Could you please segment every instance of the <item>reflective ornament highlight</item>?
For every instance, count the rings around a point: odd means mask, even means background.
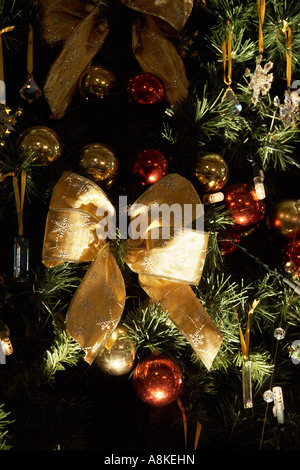
[[[231,105],[229,109],[231,110],[234,115],[239,115],[242,110],[242,106],[239,102],[236,95],[230,86],[228,86],[222,98],[222,100],[224,100],[228,102]]]
[[[167,174],[169,165],[168,161],[164,155],[160,151],[153,149],[145,149],[136,158],[133,163],[133,167],[132,171],[134,176],[138,179],[139,183],[144,186],[149,186],[155,183]]]
[[[282,255],[283,261],[285,264],[284,268],[286,272],[290,274],[294,274],[297,278],[300,278],[300,239],[296,239],[295,241],[291,241],[284,246],[282,250]]]
[[[106,95],[110,94],[116,84],[116,79],[114,75],[108,68],[97,65],[90,67],[84,72],[80,78],[79,85],[79,92],[86,100],[91,101],[95,101],[102,100]]]
[[[238,183],[231,186],[225,190],[225,198],[224,200],[226,209],[228,210],[232,218],[237,225],[244,227],[250,226],[256,224],[263,219],[265,212],[265,205],[263,201],[257,199],[257,196],[254,188],[251,184],[245,183]]]
[[[280,340],[284,338],[285,336],[285,330],[280,327],[274,330],[274,337],[278,340]]]
[[[237,250],[241,240],[241,236],[239,232],[236,228],[232,226],[227,226],[229,227],[224,230],[220,231],[218,235],[218,242],[219,246],[222,256],[224,256],[234,252]]]
[[[223,188],[227,182],[229,177],[229,171],[228,166],[223,157],[215,153],[207,153],[199,157],[195,167],[194,173],[198,181],[202,188],[206,192],[216,192]]]
[[[82,150],[79,162],[79,166],[83,169],[87,177],[91,179],[102,187],[108,188],[112,186],[117,176],[118,168],[119,164],[113,150],[107,145],[100,143],[91,143],[84,146]]]
[[[55,161],[61,156],[62,150],[58,135],[54,130],[45,126],[34,126],[24,131],[19,137],[17,145],[21,160],[25,160],[29,157],[32,161],[41,163],[46,165]]]
[[[275,230],[276,233],[290,239],[296,237],[300,237],[300,212],[297,208],[297,200],[291,199],[284,199],[276,204],[271,214],[268,218],[267,223],[269,228]]]
[[[103,349],[94,361],[95,365],[104,372],[110,375],[116,376],[123,375],[131,371],[134,365],[136,350],[135,343],[132,339],[128,337],[128,330],[122,326],[116,329],[106,343]]]
[[[129,82],[127,89],[129,96],[130,101],[137,104],[142,105],[149,105],[160,102],[163,100],[165,94],[165,90],[163,85],[159,78],[154,75],[150,73],[142,73],[133,77]]]
[[[22,98],[31,104],[32,103],[42,96],[42,92],[41,90],[35,81],[33,75],[29,74],[26,81],[20,90],[19,95],[20,93],[21,99]]]
[[[181,394],[183,386],[183,376],[180,368],[176,363],[166,356],[153,354],[138,364],[133,373],[133,385],[137,395],[142,401],[152,406],[164,406],[169,404],[176,400]]]
[[[273,392],[270,390],[268,390],[264,392],[263,397],[264,401],[268,402],[266,403],[271,403],[274,399]]]

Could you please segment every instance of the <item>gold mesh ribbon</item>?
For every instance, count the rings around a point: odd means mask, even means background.
[[[43,263],[49,268],[64,262],[92,262],[71,302],[67,316],[67,331],[81,346],[85,352],[85,361],[91,363],[119,323],[124,309],[126,293],[123,277],[110,248],[108,240],[99,237],[99,226],[104,217],[98,214],[114,214],[114,209],[104,192],[93,182],[75,173],[65,172],[55,186],[51,200],[46,222],[43,250]],[[174,230],[174,221],[170,218],[170,238],[152,237],[155,230],[162,231],[162,219],[159,213],[157,218],[153,217],[145,229],[148,238],[127,238],[126,243],[127,247],[125,261],[134,272],[138,273],[140,284],[153,302],[160,302],[162,308],[168,311],[171,319],[186,338],[209,370],[221,344],[222,336],[189,285],[199,285],[205,258],[209,234],[194,229]],[[184,178],[176,174],[170,174],[160,180],[146,191],[131,207],[130,218],[131,222],[137,221],[141,210],[148,212],[153,205],[166,203],[170,206],[176,202],[181,208],[185,204],[190,204],[195,208],[201,202],[192,184]]]
[[[109,32],[109,27],[106,21],[101,20],[101,0],[97,4],[80,0],[40,0],[42,8],[41,22],[42,34],[48,43],[64,42],[62,49],[56,60],[50,69],[44,88],[44,93],[52,112],[53,118],[59,119],[63,117],[77,88],[80,77],[83,72],[91,63],[93,59],[100,50]],[[143,71],[155,74],[164,84],[166,92],[166,98],[171,105],[187,96],[188,84],[184,66],[182,60],[173,44],[167,38],[168,30],[179,32],[183,27],[191,12],[194,0],[121,0],[124,5],[143,14],[143,22],[139,17],[132,27],[132,45],[135,56]]]

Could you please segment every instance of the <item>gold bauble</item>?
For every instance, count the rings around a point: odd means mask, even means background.
[[[21,160],[24,160],[30,157],[31,161],[35,161],[45,165],[58,159],[61,155],[62,150],[58,135],[54,130],[45,126],[35,126],[27,129],[19,137],[17,145]]]
[[[275,206],[273,212],[270,217],[268,217],[267,223],[268,227],[275,230],[279,234],[288,238],[299,238],[300,234],[300,208],[297,208],[297,200],[291,199],[285,199],[278,202]]]
[[[114,74],[108,69],[104,67],[95,65],[90,67],[84,71],[80,78],[79,85],[79,92],[86,100],[93,101],[97,100],[102,99],[109,94],[115,85],[116,81]]]
[[[134,364],[136,351],[135,343],[132,339],[128,337],[128,332],[126,328],[122,326],[116,328],[104,346],[104,347],[94,361],[95,365],[101,370],[107,374],[116,376],[125,374],[131,371]]]
[[[85,146],[81,153],[79,164],[89,178],[90,177],[94,182],[108,189],[114,182],[117,174],[118,166],[118,161],[114,154],[113,150],[107,145],[100,143],[91,143],[86,145]]]
[[[229,170],[227,164],[224,159],[219,154],[209,152],[204,154],[199,157],[195,167],[194,173],[203,190],[206,192],[216,192],[223,188],[228,180],[229,176]]]

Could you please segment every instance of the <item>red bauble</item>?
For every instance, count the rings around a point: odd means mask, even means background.
[[[218,235],[218,241],[222,256],[224,256],[233,252],[237,250],[238,246],[236,246],[240,243],[241,237],[240,232],[235,228],[231,226],[229,226],[226,230],[222,230]]]
[[[257,199],[256,193],[254,188],[251,184],[245,183],[238,183],[231,186],[224,191],[225,195],[224,203],[232,218],[237,225],[244,227],[254,225],[263,219],[265,212],[265,205],[263,201]]]
[[[160,152],[154,149],[145,149],[140,153],[136,159],[133,164],[133,173],[138,179],[141,185],[145,186],[149,186],[155,183],[160,179],[166,175],[168,170],[168,161],[164,155]]]
[[[159,79],[154,75],[150,73],[142,73],[133,77],[129,82],[127,89],[130,97],[130,101],[142,105],[147,105],[156,103],[162,101],[165,94],[165,90],[163,85]]]
[[[292,241],[290,242],[283,247],[282,252],[282,257],[284,262],[289,265],[289,271],[287,271],[291,274],[295,274],[297,278],[300,278],[300,239],[296,239],[298,240]]]
[[[164,406],[169,404],[176,400],[180,396],[183,386],[183,376],[180,367],[165,355],[157,355],[153,354],[138,364],[133,373],[133,385],[137,395],[142,401],[152,406]]]

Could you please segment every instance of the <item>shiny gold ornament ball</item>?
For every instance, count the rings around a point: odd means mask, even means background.
[[[117,175],[118,167],[118,161],[112,149],[107,145],[100,143],[89,143],[83,149],[80,158],[79,165],[84,171],[88,177],[101,186],[108,188],[112,186]]]
[[[220,190],[224,187],[228,180],[229,176],[229,171],[228,166],[223,157],[215,153],[206,153],[198,158],[195,168],[194,173],[204,192],[216,192]]]
[[[267,224],[270,229],[273,229],[279,234],[290,239],[295,237],[298,238],[300,237],[300,208],[297,207],[297,200],[291,199],[285,199],[278,202],[275,206],[272,214],[268,217]]]
[[[105,344],[104,348],[96,358],[94,362],[97,367],[104,372],[110,375],[116,376],[123,375],[131,371],[135,360],[136,349],[134,341],[128,337],[128,330],[124,327],[118,327],[112,334],[111,336]]]
[[[61,156],[62,150],[58,134],[52,129],[45,126],[35,126],[29,128],[22,133],[19,138],[17,144],[18,149],[21,160],[25,161],[28,157],[32,161],[41,163],[45,165],[53,162]]]
[[[97,101],[102,99],[110,93],[114,87],[116,83],[116,79],[114,75],[108,68],[96,65],[90,67],[81,75],[79,83],[79,92],[86,100],[91,101]]]

